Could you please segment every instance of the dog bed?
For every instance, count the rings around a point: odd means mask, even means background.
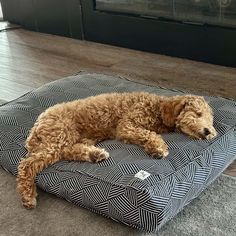
[[[47,168],[38,175],[36,181],[38,186],[47,192],[52,193],[85,208],[136,228],[151,232],[155,232],[202,192],[208,185],[214,181],[235,158],[236,154],[236,102],[227,99],[212,97],[205,97],[214,111],[214,124],[219,136],[211,140],[195,140],[180,133],[171,133],[162,135],[170,148],[170,155],[165,159],[156,159],[146,154],[143,149],[135,145],[129,145],[113,140],[107,140],[97,145],[104,148],[110,153],[110,158],[100,163],[94,164],[89,163],[61,161]],[[79,73],[81,74],[50,83],[0,107],[0,163],[3,168],[15,175],[17,174],[17,167],[21,158],[25,156],[27,152],[24,146],[26,138],[38,115],[48,107],[58,103],[109,92],[145,91],[162,95],[173,96],[184,92],[155,87],[147,86],[116,77],[98,74]]]

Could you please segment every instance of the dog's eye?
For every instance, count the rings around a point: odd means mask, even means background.
[[[198,112],[196,113],[198,117],[201,117],[202,116],[202,112]]]

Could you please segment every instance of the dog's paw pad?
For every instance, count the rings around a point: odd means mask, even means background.
[[[90,153],[90,158],[92,162],[99,162],[105,160],[109,157],[109,153],[103,149],[98,149],[94,150],[94,151]]]

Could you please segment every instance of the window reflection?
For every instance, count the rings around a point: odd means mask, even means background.
[[[187,22],[197,23],[204,24],[209,24],[234,27],[236,26],[236,0],[96,0],[96,6],[97,10],[101,10],[118,12],[127,13],[160,18],[164,18]]]

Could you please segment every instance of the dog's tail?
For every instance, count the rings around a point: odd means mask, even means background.
[[[43,148],[39,151],[34,152],[28,154],[27,158],[21,160],[19,166],[18,165],[17,185],[17,189],[20,194],[23,206],[30,209],[31,208],[35,208],[36,204],[36,196],[37,196],[35,180],[37,174],[50,165],[51,165],[60,160],[61,156],[60,155],[60,150],[51,147],[50,151],[45,147],[46,148],[41,147]]]

